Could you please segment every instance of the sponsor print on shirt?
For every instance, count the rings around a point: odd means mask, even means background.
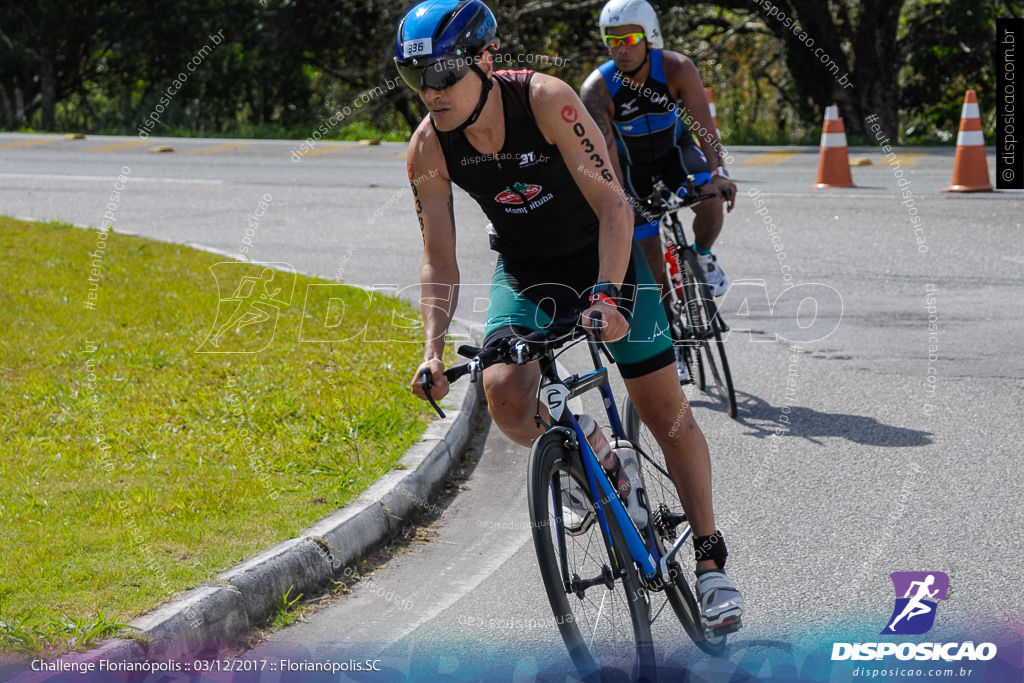
[[[534,150],[529,152],[521,153],[518,155],[520,160],[519,167],[521,169],[530,167],[541,163],[545,163],[550,160],[550,157],[542,153],[538,155]]]
[[[495,196],[495,201],[506,205],[506,213],[523,214],[544,204],[553,198],[553,193],[548,193],[535,200],[542,191],[542,186],[518,181]]]

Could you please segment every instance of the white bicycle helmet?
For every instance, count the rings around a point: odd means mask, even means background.
[[[642,26],[650,47],[654,49],[663,49],[663,41],[657,14],[651,5],[645,0],[610,0],[602,9],[599,20],[601,31],[602,42],[604,42],[607,27],[634,24]]]

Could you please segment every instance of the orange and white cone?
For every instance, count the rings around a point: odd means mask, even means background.
[[[721,135],[717,118],[717,113],[713,98],[712,88],[704,88],[710,111],[715,128],[716,134],[721,141]]]
[[[839,116],[838,106],[834,104],[826,108],[821,140],[817,182],[813,187],[818,189],[855,187],[850,173],[847,141],[843,122]]]
[[[974,90],[968,90],[965,95],[957,140],[952,183],[944,192],[992,192],[994,187],[990,184],[979,108]]]

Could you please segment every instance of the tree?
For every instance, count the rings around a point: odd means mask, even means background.
[[[891,139],[905,138],[904,120],[923,116],[935,124],[948,125],[950,118],[958,116],[965,87],[977,87],[981,93],[995,86],[990,57],[994,38],[996,16],[1020,16],[1020,3],[994,0],[723,0],[693,6],[726,9],[733,14],[691,17],[680,30],[713,29],[707,39],[715,43],[720,54],[731,47],[726,41],[752,31],[769,34],[777,40],[786,76],[771,84],[804,122],[820,122],[824,108],[834,101],[839,104],[850,133],[865,133],[864,117],[874,114]],[[656,2],[663,13],[672,16],[667,3]],[[911,132],[923,133],[928,126],[914,127]]]

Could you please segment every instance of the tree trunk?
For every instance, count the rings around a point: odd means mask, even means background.
[[[56,78],[54,61],[55,53],[51,46],[45,45],[40,48],[40,78],[41,112],[42,117],[41,128],[45,131],[54,131],[56,127],[55,118],[55,107],[57,99],[56,90]]]
[[[25,114],[24,94],[17,82],[14,89],[15,107],[15,121],[17,126],[22,126],[26,123]]]
[[[865,133],[865,116],[878,115],[877,121],[894,140],[898,134],[897,76],[900,65],[895,46],[899,17],[906,0],[865,0],[855,3],[850,0],[779,0],[774,3],[788,19],[795,19],[788,28],[777,13],[770,17],[754,0],[743,0],[745,4],[784,45],[786,65],[792,77],[796,112],[805,121],[821,121],[826,106],[837,102],[848,132]]]
[[[7,92],[2,83],[0,83],[0,107],[2,107],[3,115],[0,119],[6,126],[13,126],[14,118],[14,112],[9,98]]]
[[[896,37],[903,0],[864,0],[859,11],[859,24],[853,38],[853,48],[855,56],[855,67],[852,75],[855,86],[847,91],[851,117],[847,118],[848,124],[854,133],[866,133],[865,117],[877,115],[878,119],[873,122],[880,125],[885,137],[894,141],[900,136],[898,105],[898,72],[901,66],[896,47]]]

